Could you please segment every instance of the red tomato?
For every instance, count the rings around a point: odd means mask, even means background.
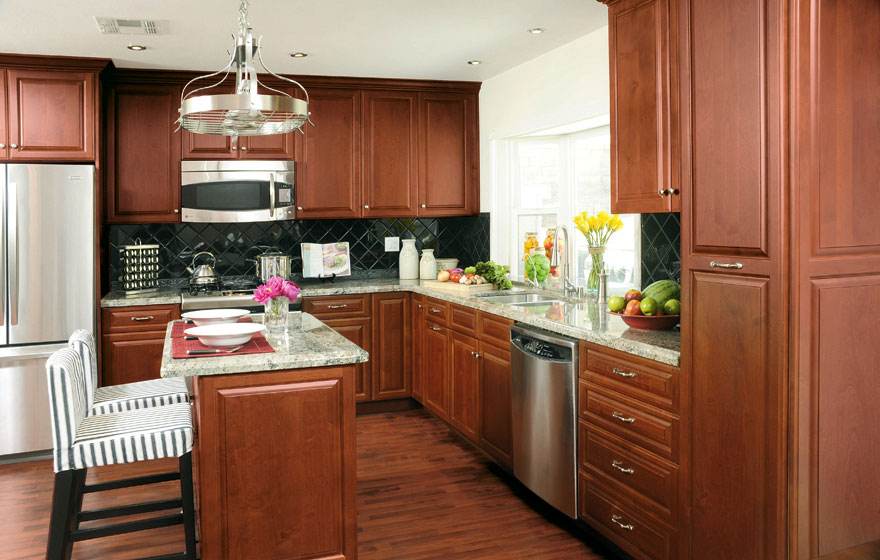
[[[460,273],[451,273],[450,276],[449,281],[452,282],[459,282],[463,275]]]

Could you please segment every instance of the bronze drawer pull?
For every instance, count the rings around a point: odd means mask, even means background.
[[[625,530],[630,531],[634,530],[634,525],[630,523],[623,523],[621,516],[617,514],[613,514],[611,518],[612,522],[621,528]]]
[[[631,372],[625,372],[615,367],[612,369],[613,373],[619,376],[627,378],[632,378],[636,376],[636,374]]]
[[[635,418],[631,417],[626,417],[622,416],[619,412],[613,411],[611,416],[615,419],[620,421],[621,422],[630,424],[635,422]]]
[[[345,309],[347,308],[347,304],[343,304],[341,305],[328,305],[327,308],[330,309]]]
[[[442,331],[442,328],[433,326],[428,327],[433,331]]]
[[[625,474],[632,475],[635,471],[631,468],[627,468],[623,467],[621,462],[617,460],[612,460],[611,466],[616,469]]]
[[[441,313],[441,310],[437,308],[433,308],[433,307],[429,310],[433,313]]]
[[[713,261],[710,262],[710,267],[716,268],[735,269],[742,269],[743,265],[740,263],[720,263]]]
[[[132,322],[133,321],[149,321],[154,319],[154,316],[148,316],[144,317],[131,317]]]

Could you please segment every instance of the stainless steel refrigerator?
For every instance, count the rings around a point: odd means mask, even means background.
[[[95,331],[96,299],[95,264],[95,174],[93,165],[10,164],[0,166],[0,217],[0,339],[0,456],[51,449],[52,445],[49,417],[45,361],[53,351],[64,346],[69,335],[79,327]]]

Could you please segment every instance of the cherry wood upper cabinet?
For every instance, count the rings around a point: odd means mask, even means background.
[[[611,92],[611,208],[613,213],[646,213],[680,211],[680,193],[678,139],[679,132],[675,21],[671,16],[677,9],[678,0],[613,0],[609,2],[609,36]]]
[[[221,135],[197,134],[182,129],[178,132],[181,137],[182,151],[182,160],[225,160],[238,158],[238,149],[237,142],[233,142],[233,137]]]
[[[367,90],[363,92],[364,181],[363,186],[363,217],[415,217],[418,213],[418,93],[408,92]]]
[[[374,294],[372,305],[373,320],[372,367],[372,400],[411,397],[410,346],[410,299],[407,293]]]
[[[479,141],[477,107],[478,99],[477,94],[441,93],[419,93],[419,202],[418,215],[423,216],[437,216],[470,215],[479,211]]]
[[[181,135],[174,132],[181,89],[177,85],[116,84],[109,87],[107,98],[106,134],[108,151],[105,192],[106,218],[107,223],[155,223],[179,221],[180,191],[180,145]]]
[[[0,160],[5,160],[8,156],[8,146],[9,142],[8,137],[6,92],[7,88],[6,84],[7,78],[5,70],[0,69]]]
[[[329,89],[311,88],[309,92],[310,111],[315,115],[315,127],[307,124],[303,127],[304,136],[296,140],[296,194],[297,218],[357,218],[361,216],[361,95],[359,90]]]
[[[97,88],[97,71],[83,71],[15,69],[9,68],[6,73],[7,133],[0,141],[8,146],[4,149],[9,160],[93,161],[96,156]]]

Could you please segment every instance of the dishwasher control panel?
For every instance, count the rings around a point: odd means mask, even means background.
[[[533,355],[543,359],[557,361],[566,361],[571,359],[571,351],[567,348],[561,347],[541,341],[529,338],[525,336],[518,336],[515,340],[521,347],[525,351]]]

